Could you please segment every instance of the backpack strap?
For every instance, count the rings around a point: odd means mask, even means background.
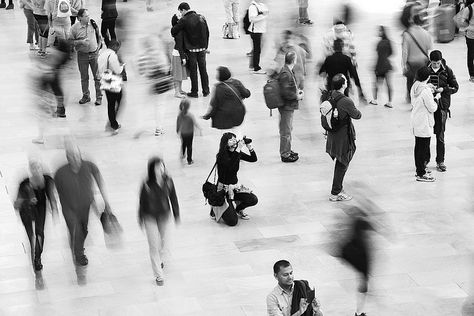
[[[407,30],[407,31],[404,32],[407,33],[408,33],[416,45],[425,56],[429,59],[429,57],[427,53],[421,46],[413,35]]]

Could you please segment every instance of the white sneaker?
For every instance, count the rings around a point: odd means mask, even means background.
[[[377,100],[371,100],[369,103],[369,104],[374,105],[378,105],[378,104]]]
[[[348,201],[352,199],[352,196],[349,195],[343,191],[342,191],[337,195],[330,195],[329,199],[331,202]]]
[[[254,69],[253,74],[262,74],[266,75],[266,71],[262,69],[255,71]]]
[[[164,134],[165,133],[163,129],[157,128],[155,130],[155,136],[160,136]]]
[[[421,176],[416,176],[416,181],[423,182],[434,182],[435,180],[435,178],[430,174],[427,173],[425,174],[424,175],[420,177]]]

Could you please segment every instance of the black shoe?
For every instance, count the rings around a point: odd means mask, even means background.
[[[281,160],[282,162],[289,163],[295,162],[300,158],[297,156],[292,156],[291,154],[287,157],[283,157],[282,155]]]
[[[6,4],[7,3],[4,2],[0,3],[0,8],[6,8]]]
[[[34,270],[37,271],[41,271],[43,268],[43,266],[41,262],[41,258],[35,258],[34,261]]]
[[[6,7],[6,10],[9,10],[14,9],[14,5],[15,4],[11,3]]]
[[[187,162],[188,165],[192,165],[194,162],[195,161],[191,160]]]
[[[83,255],[79,257],[76,257],[76,263],[81,266],[87,266],[88,264],[88,260],[86,256],[84,255]]]
[[[95,102],[96,107],[97,106],[100,106],[102,103],[102,99],[101,98],[97,98]]]
[[[198,94],[197,93],[193,93],[191,92],[186,94],[188,95],[186,96],[193,98],[198,98]]]
[[[299,154],[295,152],[291,151],[290,152],[290,156],[294,156],[299,157]]]
[[[203,92],[203,96],[206,97],[210,94],[209,90],[208,92]]]
[[[65,108],[63,107],[58,107],[55,113],[56,117],[65,118],[66,116],[65,112]]]
[[[87,103],[91,101],[90,97],[84,96],[79,100],[79,104],[83,104]]]

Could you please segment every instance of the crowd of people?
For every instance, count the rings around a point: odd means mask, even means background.
[[[237,175],[241,160],[252,163],[258,160],[251,138],[237,136],[236,130],[244,121],[246,110],[243,100],[251,97],[251,92],[242,81],[232,77],[231,70],[225,66],[218,67],[215,88],[211,91],[206,63],[209,51],[210,31],[205,17],[183,1],[160,33],[146,36],[141,43],[142,49],[136,63],[138,72],[146,81],[151,95],[156,96],[154,135],[158,137],[165,133],[162,95],[172,90],[179,101],[179,113],[176,120],[176,131],[181,140],[181,157],[189,165],[193,164],[193,138],[200,125],[190,110],[192,99],[210,96],[208,110],[200,119],[212,121],[211,127],[223,131],[212,172],[217,174],[212,193],[204,193],[211,207],[210,218],[229,226],[236,226],[239,220],[250,220],[245,209],[259,204],[255,192],[240,183]],[[26,19],[28,48],[37,52],[39,74],[33,78],[38,104],[39,134],[34,143],[43,145],[47,118],[66,118],[65,92],[60,78],[65,65],[76,56],[82,91],[79,105],[92,102],[89,84],[91,73],[95,90],[95,106],[101,106],[104,93],[107,101],[108,119],[105,130],[116,136],[121,126],[118,121],[127,79],[124,57],[120,52],[122,34],[116,28],[120,15],[115,0],[102,0],[100,28],[81,0],[20,0]],[[338,17],[324,37],[317,71],[325,85],[321,92],[321,119],[326,138],[326,151],[334,163],[334,175],[328,199],[332,202],[343,202],[353,199],[343,188],[344,178],[356,150],[356,131],[352,121],[361,119],[362,115],[354,100],[353,85],[357,86],[358,104],[377,105],[380,99],[379,86],[385,81],[388,97],[384,107],[394,108],[391,74],[394,48],[386,26],[378,26],[377,60],[373,68],[373,94],[369,102],[362,88],[353,36],[344,17]],[[425,28],[424,3],[408,0],[401,19],[404,28],[401,44],[403,73],[406,78],[406,102],[412,105],[410,124],[415,140],[414,152],[415,180],[421,182],[434,182],[435,178],[428,166],[430,159],[430,141],[433,134],[436,138],[436,169],[440,172],[447,172],[445,138],[446,124],[450,114],[451,96],[460,89],[455,75],[440,50],[433,50],[433,38]],[[67,163],[50,176],[43,172],[40,158],[30,158],[30,176],[21,181],[14,205],[24,225],[30,243],[32,264],[35,272],[44,269],[40,258],[44,248],[44,225],[48,201],[54,217],[61,208],[68,229],[74,262],[80,267],[89,264],[84,249],[90,210],[94,201],[93,187],[96,182],[106,206],[98,212],[111,216],[112,210],[99,169],[94,163],[82,159],[81,152],[75,141],[69,140],[65,142]],[[301,102],[309,92],[305,92],[305,81],[309,71],[307,63],[313,52],[307,39],[295,30],[284,30],[276,50],[273,68],[262,63],[262,44],[268,28],[268,18],[272,12],[271,3],[264,0],[252,0],[242,20],[239,0],[224,0],[225,18],[223,39],[240,39],[242,31],[250,36],[252,44],[249,68],[253,74],[266,76],[277,83],[268,93],[273,93],[278,104],[266,104],[270,108],[279,108],[280,160],[284,163],[296,163],[300,156],[292,147],[293,117]],[[154,157],[148,161],[147,176],[140,188],[138,214],[139,224],[146,232],[154,277],[157,285],[163,286],[165,281],[163,255],[168,223],[172,214],[177,225],[180,221],[179,193],[168,173],[162,158]],[[321,304],[307,281],[294,281],[291,263],[281,259],[272,268],[279,285],[267,297],[268,315],[322,315]],[[367,216],[358,216],[354,223],[353,234],[339,255],[363,275],[363,281],[358,291],[363,296],[357,307],[356,316],[364,315],[363,302],[368,289],[370,258],[368,231],[374,230]],[[467,62],[470,81],[474,82],[474,35],[473,0],[467,0],[458,9],[466,25],[459,30],[466,34]],[[297,24],[304,27],[314,25],[308,15],[308,0],[299,0]],[[190,77],[190,92],[183,91],[183,82]],[[146,11],[154,11],[152,1],[146,1]],[[8,6],[2,1],[0,8],[14,9],[11,0]],[[55,191],[59,197],[59,204],[55,198]]]

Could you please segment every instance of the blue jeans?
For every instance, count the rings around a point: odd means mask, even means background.
[[[294,110],[285,110],[279,109],[280,115],[279,129],[280,137],[280,153],[281,157],[285,157],[285,158],[289,156],[291,152],[291,141],[292,139],[291,134],[293,127],[293,116]]]
[[[84,97],[90,97],[89,84],[89,65],[93,75],[95,85],[96,95],[96,99],[102,99],[102,94],[100,88],[100,76],[98,72],[98,53],[86,53],[78,52],[77,55],[79,71],[80,72],[82,92]]]

